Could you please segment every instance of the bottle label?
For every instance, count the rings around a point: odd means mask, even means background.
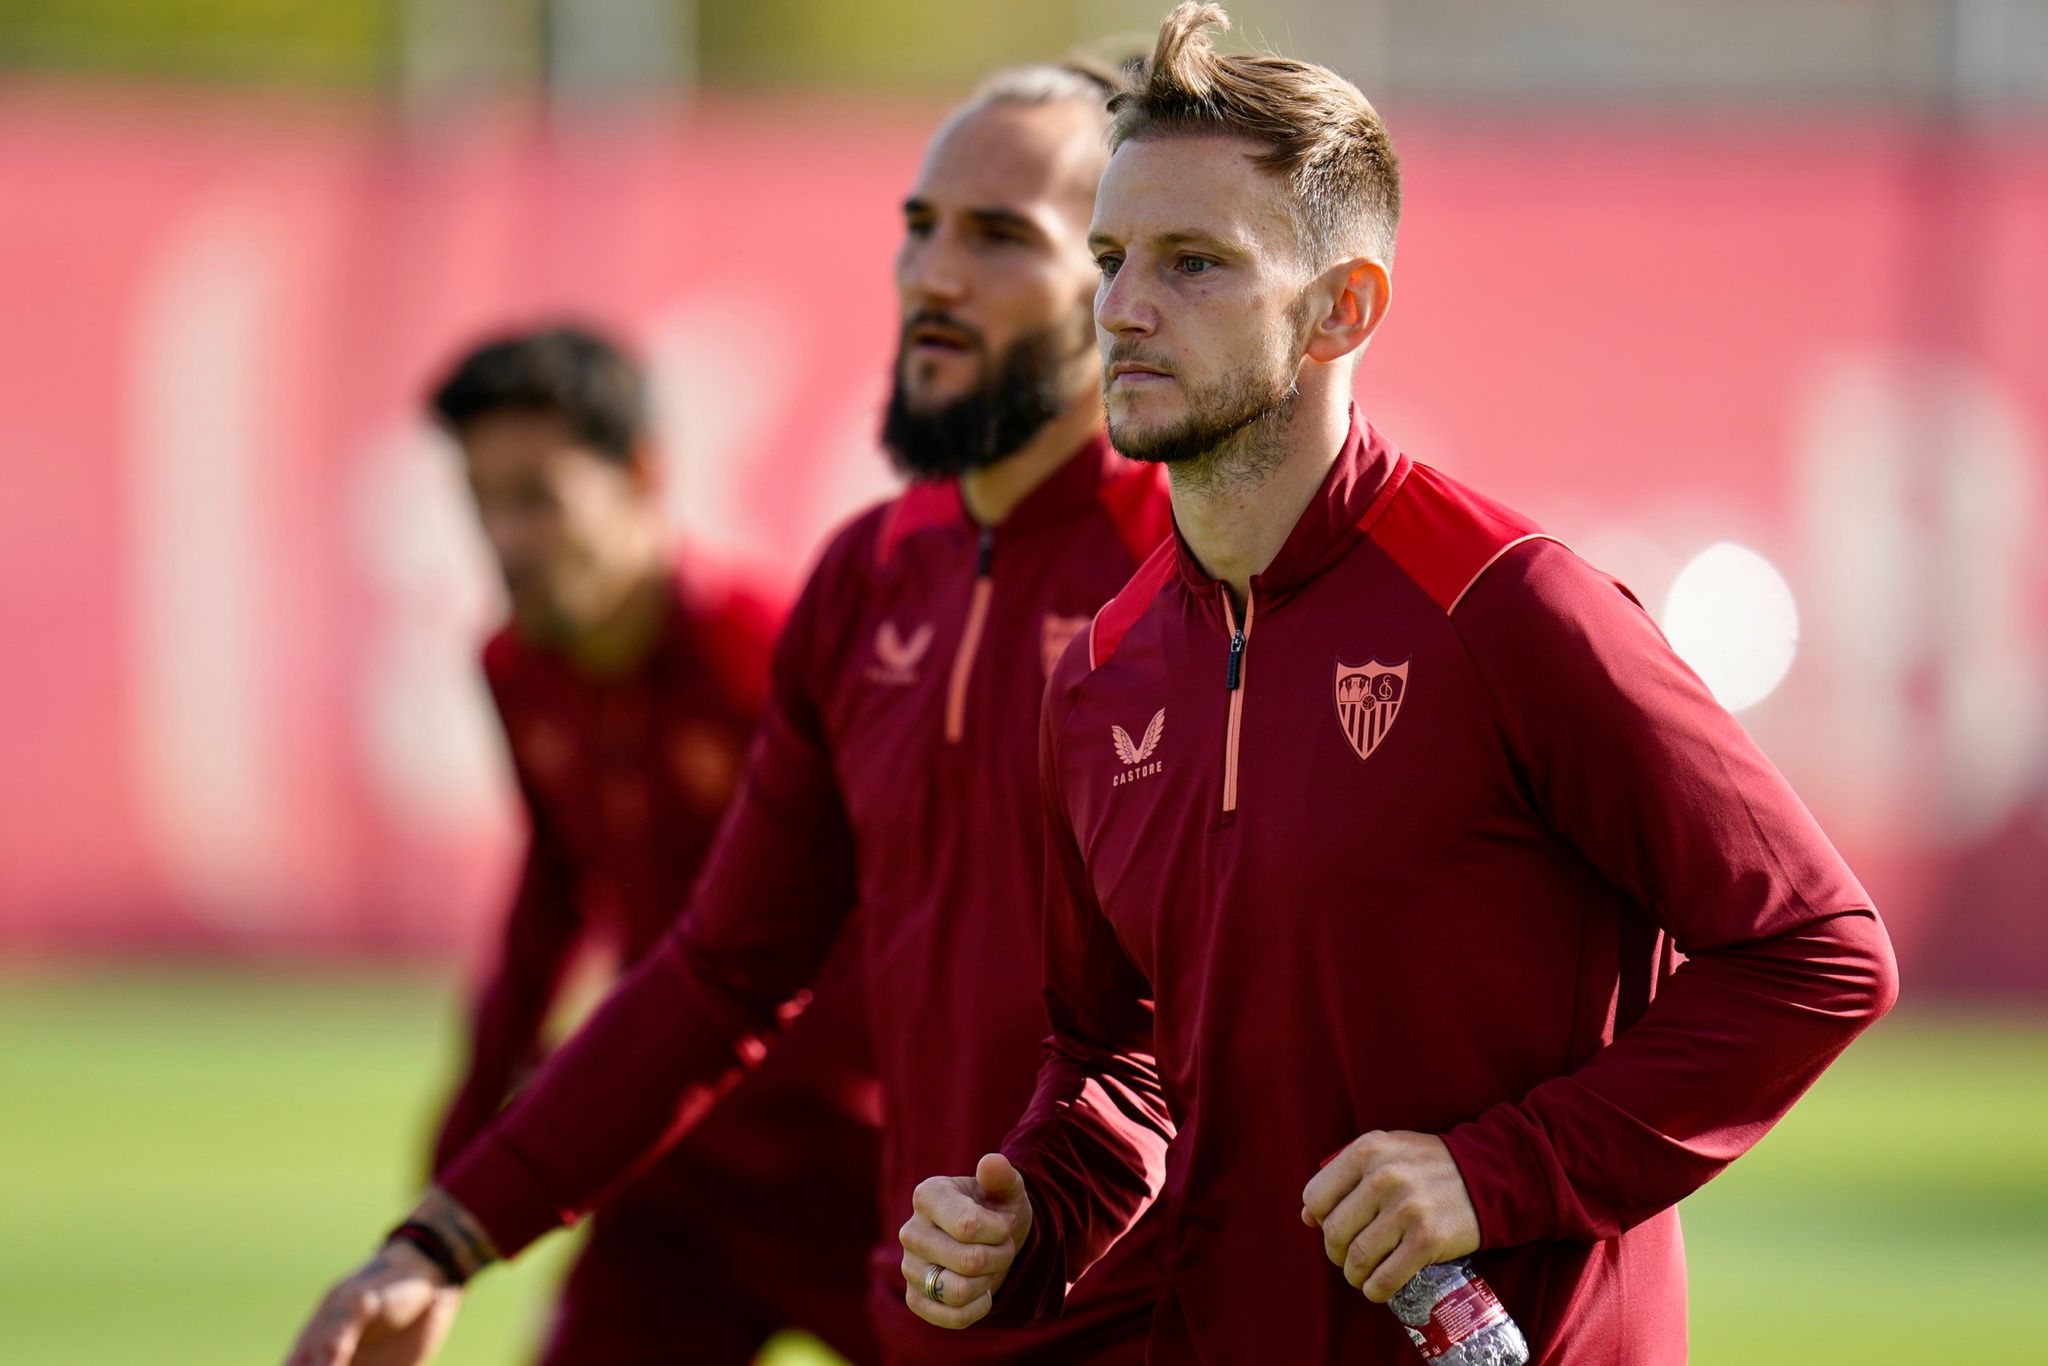
[[[1456,1284],[1447,1289],[1431,1309],[1427,1321],[1419,1325],[1404,1325],[1423,1358],[1431,1361],[1439,1359],[1480,1332],[1507,1319],[1506,1311],[1486,1283],[1479,1278],[1459,1276]]]

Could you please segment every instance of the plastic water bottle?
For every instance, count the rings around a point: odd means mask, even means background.
[[[1526,1366],[1530,1356],[1525,1337],[1484,1280],[1462,1259],[1422,1269],[1388,1302],[1424,1360],[1444,1366]]]

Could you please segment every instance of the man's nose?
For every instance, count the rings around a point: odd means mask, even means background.
[[[964,257],[954,234],[942,229],[935,229],[925,237],[908,245],[903,259],[900,282],[905,303],[912,306],[943,306],[958,303],[968,293],[968,274]]]
[[[1138,274],[1127,266],[1103,282],[1098,292],[1095,308],[1095,319],[1098,329],[1115,336],[1146,336],[1156,331],[1157,313],[1138,278]]]

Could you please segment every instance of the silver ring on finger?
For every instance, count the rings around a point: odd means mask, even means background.
[[[932,1264],[923,1278],[923,1290],[929,1300],[945,1304],[942,1280],[945,1268],[936,1264]]]

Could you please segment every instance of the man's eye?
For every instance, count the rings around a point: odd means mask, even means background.
[[[1095,262],[1102,276],[1106,279],[1112,278],[1116,275],[1122,264],[1121,258],[1109,255],[1097,256]]]
[[[1191,276],[1197,276],[1205,274],[1212,270],[1215,263],[1205,258],[1190,256],[1185,256],[1180,259],[1181,270],[1185,274]]]
[[[931,222],[920,220],[906,222],[905,229],[907,235],[914,238],[922,238],[928,236],[932,229]]]

